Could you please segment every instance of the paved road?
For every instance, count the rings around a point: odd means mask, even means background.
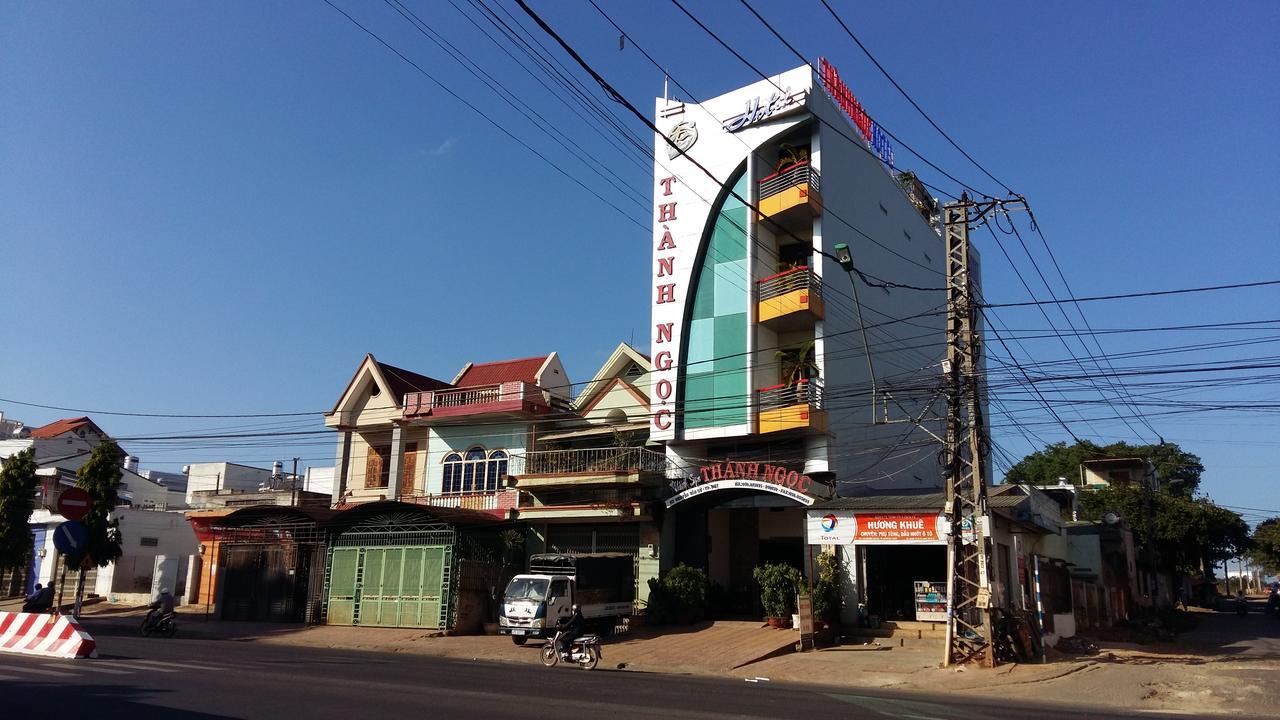
[[[600,669],[526,667],[393,654],[310,649],[230,641],[111,637],[103,657],[93,661],[67,661],[0,654],[0,717],[84,717],[259,718],[279,720],[367,717],[498,718],[690,718],[706,720],[737,718],[906,718],[910,720],[978,720],[1037,717],[1069,718],[1118,717],[1103,710],[1077,711],[1016,701],[956,701],[929,695],[859,691],[765,682],[757,683]]]

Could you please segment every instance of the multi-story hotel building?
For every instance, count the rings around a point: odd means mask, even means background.
[[[806,65],[700,103],[658,98],[655,122],[664,136],[655,137],[652,321],[651,440],[664,441],[669,461],[690,470],[688,479],[673,479],[663,523],[663,567],[682,562],[706,568],[711,580],[732,591],[749,589],[751,567],[770,560],[807,566],[804,509],[819,499],[887,490],[936,490],[941,485],[936,446],[924,447],[925,434],[908,424],[876,424],[872,418],[906,419],[938,399],[927,387],[942,384],[945,293],[869,285],[836,262],[837,245],[847,245],[856,268],[868,276],[923,288],[942,288],[945,269],[937,206],[911,174],[898,174],[885,138],[825,61],[821,78]],[[868,348],[878,390],[873,400]],[[859,324],[854,282],[865,328]]]

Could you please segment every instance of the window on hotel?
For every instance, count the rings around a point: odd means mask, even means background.
[[[477,446],[468,450],[464,456],[458,453],[450,453],[443,459],[443,472],[442,493],[449,494],[487,492],[494,492],[500,489],[506,477],[509,455],[503,450],[495,450],[487,452],[481,447]]]

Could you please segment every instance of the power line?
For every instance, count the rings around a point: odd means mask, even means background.
[[[322,0],[328,5],[365,33],[377,41],[429,80],[456,100],[466,106],[505,135],[519,144],[572,182],[616,211],[627,220],[648,232],[650,228],[636,220],[614,203],[601,195],[589,186],[552,161],[542,153],[514,134],[483,111],[444,84],[420,65],[397,49],[376,33],[361,23],[330,0]]]
[[[1006,191],[1012,193],[1007,184],[998,179],[959,145],[954,139],[939,126],[883,66],[852,31],[826,0],[819,0],[851,39],[886,78],[930,124],[944,138],[959,152],[990,179],[1006,189]],[[747,0],[741,0],[745,6]]]
[[[770,77],[765,74],[695,16],[678,0],[670,1],[701,29],[735,57],[766,80]],[[880,123],[876,122],[882,131],[905,149],[935,170],[965,189],[979,195],[984,194],[958,179],[928,159],[892,133]],[[810,69],[815,70],[809,60],[792,45],[752,8],[744,3],[764,26]],[[869,114],[868,118],[874,120]]]
[[[1060,300],[1043,300],[1007,303],[984,303],[982,307],[997,308],[1020,307],[1125,299],[1185,294],[1257,287],[1280,285],[1280,280],[1260,281],[1168,290],[1072,298]]]

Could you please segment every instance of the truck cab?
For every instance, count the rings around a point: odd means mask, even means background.
[[[575,593],[575,583],[573,578],[566,575],[524,574],[513,577],[504,592],[499,620],[499,634],[510,635],[519,645],[529,638],[548,638],[554,636],[556,624],[571,616]]]
[[[513,577],[504,592],[499,619],[499,634],[511,636],[515,644],[524,644],[528,638],[549,638],[554,636],[557,623],[570,617],[573,605],[578,604],[585,620],[600,628],[606,634],[633,612],[635,595],[634,556],[624,553],[547,553],[531,555],[529,562],[529,572]]]

